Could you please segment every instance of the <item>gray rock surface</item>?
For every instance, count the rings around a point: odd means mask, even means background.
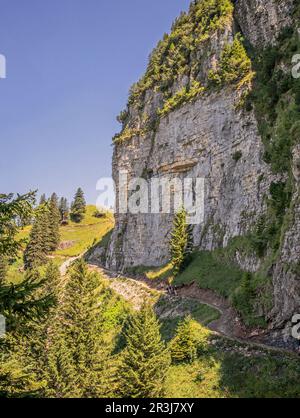
[[[292,22],[292,12],[294,0],[237,0],[235,7],[235,17],[244,35],[250,43],[256,47],[265,47],[269,44],[273,44],[283,28],[291,24]]]
[[[203,223],[194,227],[194,243],[201,249],[209,250],[226,246],[231,238],[246,234],[265,211],[265,200],[274,177],[262,158],[264,150],[253,111],[238,110],[239,94],[234,89],[225,88],[219,92],[212,92],[174,111],[161,120],[157,129],[143,136],[137,136],[128,142],[115,145],[113,161],[113,177],[117,184],[120,172],[126,170],[130,178],[141,177],[146,179],[161,178],[166,175],[172,178],[205,177],[205,218]],[[160,266],[169,260],[169,239],[173,218],[173,214],[117,214],[115,227],[106,256],[106,267],[120,271],[125,268],[136,266]],[[232,39],[238,26],[250,43],[257,47],[264,47],[275,42],[280,31],[291,22],[292,0],[237,0],[235,4],[235,22],[222,33],[215,36],[206,47],[206,53],[200,51],[196,54],[199,60],[204,56],[199,76],[205,82],[208,70],[212,68],[225,43]],[[278,259],[272,270],[274,293],[274,307],[270,315],[274,325],[280,327],[290,320],[292,314],[298,309],[300,314],[300,279],[299,275],[300,233],[299,185],[293,194],[294,210],[287,227]],[[162,94],[148,90],[145,100],[144,113],[151,117],[162,103]],[[245,270],[257,271],[261,262],[254,256],[245,258],[237,251],[236,260]],[[300,177],[300,147],[294,149],[293,173],[298,186]],[[138,126],[140,122],[139,111],[133,106],[129,109],[132,126]],[[173,87],[175,92],[188,82],[183,76]],[[236,152],[241,152],[241,158],[236,161],[233,157]],[[117,187],[117,200],[120,191]]]

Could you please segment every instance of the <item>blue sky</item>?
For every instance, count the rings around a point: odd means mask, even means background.
[[[0,53],[7,57],[7,79],[0,79],[0,140],[1,144],[0,165],[0,193],[17,192],[23,193],[31,189],[36,189],[49,195],[54,191],[71,199],[78,185],[83,188],[89,203],[95,203],[97,195],[95,188],[97,179],[111,175],[112,136],[121,129],[115,118],[125,106],[129,88],[144,72],[149,54],[163,34],[169,30],[172,22],[181,11],[188,8],[189,0],[0,0]]]

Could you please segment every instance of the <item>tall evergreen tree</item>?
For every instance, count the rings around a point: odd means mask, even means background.
[[[47,383],[45,390],[45,397],[58,398],[80,398],[82,393],[77,382],[77,374],[76,367],[73,356],[72,340],[67,339],[66,330],[64,329],[65,325],[59,322],[56,318],[54,323],[49,332],[48,341],[49,346],[44,353],[44,362],[42,365],[42,372]]]
[[[41,396],[45,383],[40,369],[42,354],[46,349],[44,334],[45,324],[48,320],[49,310],[55,306],[55,299],[50,292],[43,290],[46,285],[46,281],[41,279],[40,275],[36,271],[27,273],[23,282],[10,289],[6,286],[7,293],[10,292],[10,301],[1,305],[1,311],[5,316],[7,320],[7,333],[4,342],[4,346],[1,352],[0,371],[0,395],[7,397]],[[3,293],[6,288],[2,288]]]
[[[86,204],[84,196],[84,194],[81,188],[79,188],[76,193],[73,201],[71,207],[71,218],[73,222],[79,223],[83,220],[86,210]]]
[[[184,268],[190,257],[193,250],[193,239],[192,230],[191,226],[187,224],[187,214],[185,209],[183,208],[175,215],[173,229],[171,236],[170,246],[171,258],[171,262],[173,266],[173,270],[175,277]]]
[[[183,362],[188,361],[190,362],[196,359],[197,355],[197,350],[195,338],[193,328],[192,321],[192,317],[188,316],[180,323],[177,329],[176,334],[170,345],[171,357],[174,362]]]
[[[41,206],[47,203],[47,199],[45,194],[42,194],[40,200],[39,205]]]
[[[68,283],[64,292],[63,312],[58,313],[59,321],[55,321],[56,325],[53,331],[53,337],[48,350],[48,374],[49,388],[47,396],[62,397],[82,397],[87,398],[108,396],[109,392],[108,388],[110,380],[109,372],[111,347],[103,340],[103,321],[101,313],[101,300],[100,295],[104,285],[99,275],[88,271],[84,262],[80,260],[73,266]]]
[[[120,369],[120,393],[123,397],[138,398],[153,398],[162,397],[164,393],[164,385],[166,376],[170,363],[170,355],[164,343],[161,338],[159,323],[151,306],[146,303],[139,313],[133,316],[130,320],[125,334],[126,340],[126,346],[122,358],[122,363]]]
[[[61,222],[65,222],[68,221],[69,215],[69,209],[68,202],[66,198],[62,197],[60,200],[59,206],[60,216]]]
[[[30,193],[22,196],[18,195],[15,199],[12,195],[0,195],[0,258],[12,257],[16,257],[21,248],[22,242],[16,239],[18,229],[15,219],[31,216],[33,212],[33,205],[35,201],[35,193]],[[27,277],[22,283],[15,285],[8,285],[0,281],[0,313],[6,317],[14,315],[25,317],[35,317],[35,315],[47,310],[49,300],[44,298],[40,299],[36,297],[36,289],[41,285],[32,277]]]
[[[25,270],[34,269],[41,266],[46,263],[47,259],[47,255],[50,250],[49,233],[49,209],[45,206],[41,212],[37,216],[30,233],[29,240],[23,255],[24,263]]]
[[[60,284],[61,284],[59,268],[52,262],[52,261],[48,263],[44,277],[44,284],[42,288],[42,291],[45,296],[50,294],[54,296],[56,300],[57,299],[58,299],[60,291]]]
[[[26,322],[31,319],[41,318],[49,309],[53,304],[53,298],[49,295],[42,295],[40,292],[40,288],[42,287],[43,283],[37,271],[31,271],[27,272],[23,281],[14,285],[2,285],[0,288],[0,313],[6,317],[7,321],[7,325],[13,327],[22,320]]]
[[[48,234],[49,250],[51,251],[55,251],[59,245],[60,239],[59,227],[60,225],[60,212],[58,206],[58,200],[57,196],[54,192],[51,197],[49,202],[48,219],[48,230],[49,236]]]
[[[29,396],[33,396],[41,386],[36,381],[33,369],[34,365],[30,363],[23,365],[23,354],[27,353],[26,344],[22,343],[30,334],[27,332],[31,324],[38,319],[40,321],[48,311],[53,302],[51,297],[38,295],[42,283],[36,274],[28,273],[23,282],[12,285],[6,284],[4,280],[0,280],[0,314],[6,318],[6,323],[7,327],[5,339],[0,339],[0,396],[8,397]],[[0,195],[0,259],[15,258],[21,249],[22,242],[16,239],[16,235],[18,231],[17,219],[21,220],[32,216],[33,210],[32,206],[35,202],[35,196],[33,192],[23,196],[18,195],[15,199],[13,195]]]
[[[59,297],[61,290],[61,281],[58,267],[51,261],[47,266],[46,271],[40,286],[37,289],[36,293],[39,298],[47,299],[51,298],[51,305],[49,305],[49,310],[46,315],[42,314],[39,318],[39,321],[29,321],[29,325],[26,330],[26,339],[18,334],[15,339],[17,343],[22,342],[23,347],[23,351],[19,352],[20,358],[19,364],[22,364],[26,375],[33,365],[34,374],[33,379],[38,396],[41,397],[45,394],[47,385],[46,374],[47,370],[45,366],[46,364],[46,356],[49,349],[49,330],[53,325],[56,315]],[[57,333],[57,337],[59,341],[59,336]]]
[[[18,195],[14,198],[13,194],[6,195],[4,194],[0,194],[0,256],[6,256],[13,258],[17,256],[22,247],[22,241],[16,239],[16,236],[19,229],[19,226],[16,220],[22,220],[30,218],[33,212],[33,208],[32,207],[35,201],[35,193],[32,192],[25,195]]]
[[[2,283],[3,285],[5,280],[7,269],[7,258],[2,256],[0,256],[0,287]]]

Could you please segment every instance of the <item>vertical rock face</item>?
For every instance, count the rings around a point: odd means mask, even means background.
[[[130,140],[116,142],[113,160],[113,174],[117,187],[117,202],[119,198],[118,180],[121,172],[126,171],[129,179],[141,177],[149,181],[154,178],[195,178],[200,177],[205,179],[205,218],[203,223],[194,227],[194,243],[197,248],[208,250],[226,246],[231,238],[246,235],[266,211],[266,198],[269,194],[271,183],[283,177],[273,174],[269,165],[263,161],[264,145],[258,131],[258,124],[254,111],[239,105],[245,90],[228,85],[220,89],[207,90],[193,100],[182,104],[157,120],[155,116],[164,103],[164,93],[158,88],[149,88],[143,95],[142,105],[130,103],[127,110],[125,132],[131,132]],[[227,19],[222,28],[218,28],[191,52],[190,66],[193,70],[197,67],[197,75],[180,74],[169,88],[173,95],[185,88],[194,77],[206,88],[210,72],[217,68],[225,45],[232,43],[237,31],[241,31],[248,43],[259,49],[275,43],[279,33],[292,22],[293,0],[236,0],[231,19]],[[107,252],[106,262],[108,268],[119,270],[135,266],[160,266],[169,260],[169,239],[173,218],[172,214],[120,214],[116,214],[116,225]],[[300,306],[300,266],[299,262],[300,246],[300,211],[299,190],[297,186],[293,196],[293,211],[278,256],[269,273],[273,275],[274,297],[273,309],[270,316],[276,326],[282,326]],[[237,261],[245,270],[256,271],[262,263],[257,257],[246,259],[237,255]],[[300,152],[298,146],[294,150],[293,170],[295,182],[299,184],[300,172]],[[143,130],[143,118],[155,123],[155,128]]]
[[[257,125],[253,113],[236,110],[235,106],[237,98],[234,91],[229,90],[209,95],[179,109],[162,119],[154,137],[135,138],[130,144],[116,145],[114,160],[114,169],[116,183],[119,171],[127,171],[131,177],[143,177],[145,173],[151,173],[151,177],[164,178],[167,174],[169,178],[204,178],[206,191],[205,202],[205,222],[194,227],[194,242],[200,248],[210,250],[226,244],[230,238],[245,234],[263,210],[263,197],[267,192],[271,179],[268,167],[262,160],[263,148],[257,129]],[[160,266],[169,259],[169,235],[172,225],[173,215],[134,215],[128,214],[117,217],[117,224],[109,252],[108,265],[118,268],[143,265],[148,266]],[[188,161],[194,162],[193,167],[188,167],[182,172],[181,168]],[[235,152],[241,152],[241,157],[237,162],[234,158]],[[217,224],[219,233],[215,233]]]
[[[298,144],[293,151],[293,165],[292,169],[296,184],[296,189],[293,196],[292,205],[292,209],[287,230],[284,236],[279,258],[274,267],[273,277],[274,287],[274,307],[272,313],[276,325],[281,326],[287,321],[289,321],[296,312],[300,312],[300,223],[300,147]]]
[[[251,44],[256,47],[264,47],[269,44],[273,44],[283,28],[292,24],[292,12],[294,4],[294,0],[237,0],[235,7],[235,16],[238,23],[241,28],[244,35]]]

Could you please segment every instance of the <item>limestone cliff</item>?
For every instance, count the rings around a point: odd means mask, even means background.
[[[234,254],[235,261],[246,271],[257,272],[271,279],[269,290],[272,299],[269,309],[257,306],[274,326],[282,326],[300,306],[299,256],[300,252],[299,154],[299,147],[294,142],[287,152],[287,168],[276,168],[275,142],[269,139],[280,134],[274,133],[266,134],[264,123],[269,120],[249,98],[258,89],[255,100],[259,100],[259,85],[254,76],[255,54],[278,44],[278,37],[295,19],[296,2],[292,0],[204,0],[193,2],[189,12],[180,16],[173,26],[171,34],[165,37],[152,54],[146,74],[132,89],[127,109],[119,115],[124,129],[115,139],[113,162],[113,176],[117,184],[120,171],[126,170],[130,177],[142,177],[146,179],[168,175],[172,177],[202,177],[206,178],[205,201],[205,222],[194,227],[194,245],[198,250],[210,250],[227,247],[235,237],[244,237]],[[134,266],[161,266],[169,260],[169,236],[174,215],[149,215],[116,214],[116,225],[107,252],[107,267],[119,270]],[[244,250],[243,243],[258,231],[263,219],[265,223],[259,238],[258,251],[252,246],[248,252]],[[274,215],[276,204],[275,191],[279,189],[288,197],[284,209]],[[273,72],[281,70],[287,75],[290,56],[275,60]],[[281,96],[288,97],[289,86],[279,96],[274,106],[281,100]],[[271,217],[275,215],[276,233],[272,234]],[[271,237],[261,251],[261,242],[269,233]],[[251,54],[252,62],[244,54],[246,50]],[[245,38],[242,42],[239,33]],[[278,239],[278,246],[273,243]]]

